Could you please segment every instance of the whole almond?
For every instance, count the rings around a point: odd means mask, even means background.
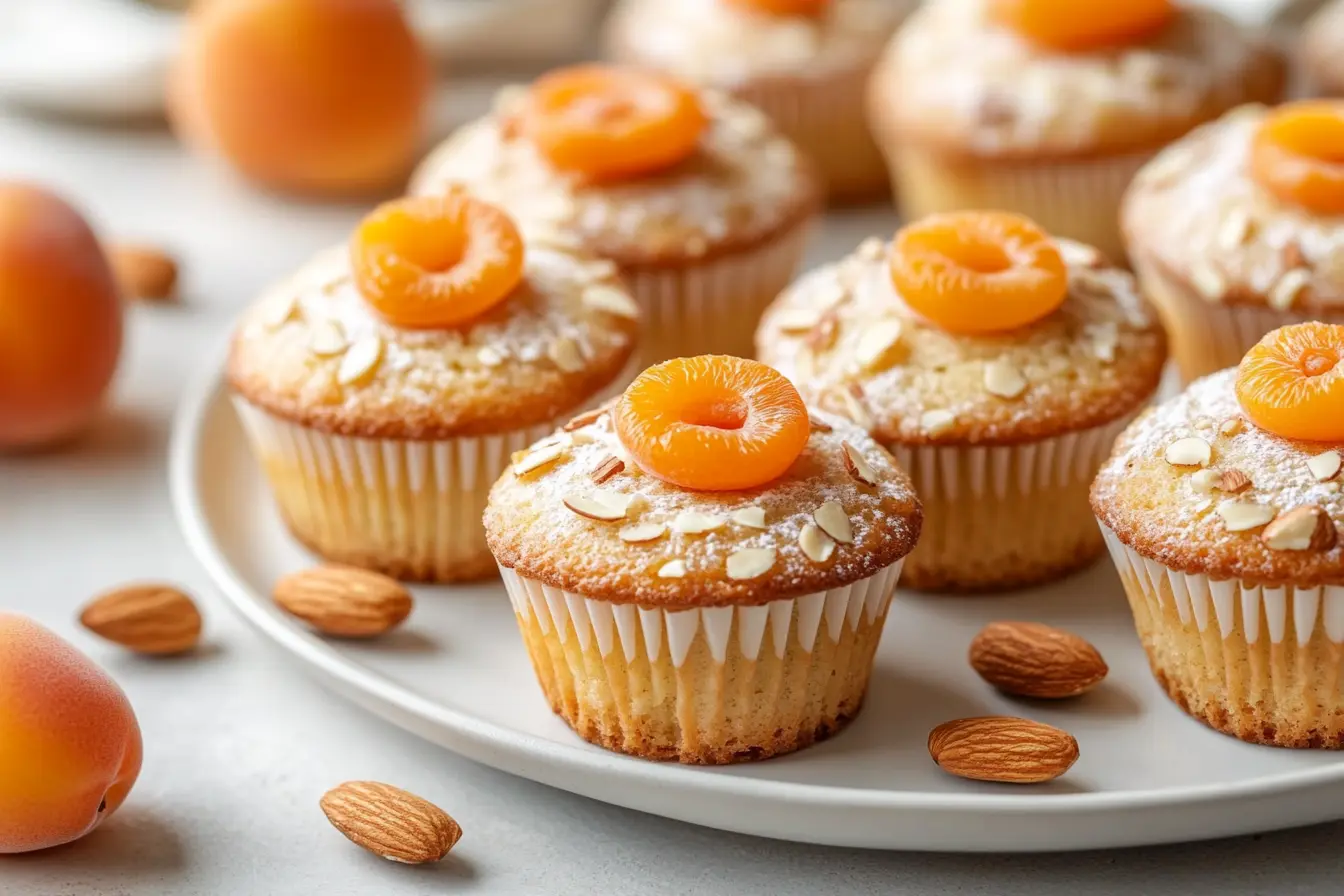
[[[958,719],[944,723],[929,733],[928,748],[931,756],[941,769],[951,774],[968,779],[1010,783],[1039,783],[1059,777],[1075,763],[1079,756],[1078,742],[1065,731],[1026,719],[1001,716]]]
[[[121,292],[127,297],[157,301],[168,301],[174,298],[178,276],[177,264],[167,253],[155,247],[134,245],[113,245],[108,248],[108,257]]]
[[[455,820],[440,808],[422,798],[401,789],[377,782],[354,781],[342,784],[324,794],[320,801],[321,809],[333,826],[357,845],[383,858],[407,864],[421,864],[441,860],[461,838],[462,830]]]
[[[1094,646],[1078,635],[1042,624],[1027,622],[995,622],[984,627],[971,643],[969,653],[970,664],[983,679],[1005,693],[1024,697],[1058,699],[1080,695],[1097,686],[1108,674],[1108,666]]]
[[[191,651],[198,643],[202,628],[202,618],[193,600],[178,588],[162,584],[138,584],[116,588],[97,597],[84,607],[78,618],[84,627],[102,637],[138,653],[149,655],[171,655]]]
[[[406,588],[396,581],[382,574],[347,566],[327,565],[290,574],[277,581],[273,590],[273,599],[283,610],[303,620],[322,633],[341,637],[360,638],[377,636],[397,626],[408,617],[413,607],[412,597]]]

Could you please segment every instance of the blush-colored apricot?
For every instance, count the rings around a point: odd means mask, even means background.
[[[93,231],[77,211],[57,196],[33,186],[0,182],[0,449],[29,448],[68,438],[86,425],[99,408],[116,367],[121,348],[123,310],[111,268]]]
[[[0,854],[24,852],[55,846],[83,837],[108,818],[122,804],[139,774],[142,756],[141,734],[134,712],[124,693],[100,667],[58,636],[27,617],[0,613]]]
[[[178,61],[169,81],[169,114],[184,141],[217,153],[247,176],[273,189],[317,195],[349,195],[367,193],[396,185],[408,172],[419,147],[432,67],[395,0],[203,0],[192,7]]]

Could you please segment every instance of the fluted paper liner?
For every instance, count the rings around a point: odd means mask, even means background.
[[[799,749],[838,731],[860,711],[875,653],[902,564],[898,562],[850,586],[755,606],[734,606],[674,611],[611,603],[550,587],[501,566],[501,572],[540,685],[554,710],[584,739],[609,749],[653,759],[676,759],[686,763],[719,764],[765,758]]]
[[[1290,747],[1344,748],[1344,586],[1269,587],[1233,580],[1216,580],[1171,569],[1125,545],[1112,530],[1101,523],[1101,531],[1122,580],[1149,663],[1160,684],[1187,713],[1214,728],[1248,741]]]

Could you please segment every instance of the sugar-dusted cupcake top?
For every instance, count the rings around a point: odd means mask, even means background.
[[[1283,91],[1284,64],[1265,38],[1253,35],[1215,11],[1180,7],[1165,0],[1014,0],[941,0],[921,5],[893,40],[875,77],[900,85],[884,94],[901,97],[899,107],[883,112],[886,118],[919,140],[973,156],[1002,157],[1024,156],[1036,160],[1149,148],[1172,140],[1194,125],[1246,100],[1275,101]]]
[[[502,90],[492,114],[462,128],[424,161],[411,182],[414,194],[438,194],[454,183],[468,183],[482,197],[501,204],[521,219],[539,221],[574,235],[591,249],[622,264],[652,264],[711,256],[753,245],[805,222],[820,205],[820,189],[809,164],[759,111],[716,92],[696,92],[667,77],[635,69],[583,65],[551,73],[530,87]],[[622,170],[594,171],[590,167],[614,159],[631,163]]]
[[[1344,2],[1333,0],[1324,5],[1304,26],[1302,50],[1310,75],[1319,87],[1333,95],[1344,95]]]
[[[811,271],[781,295],[763,318],[757,333],[758,356],[796,382],[808,401],[860,422],[885,444],[1011,444],[1094,427],[1126,417],[1150,397],[1158,385],[1167,350],[1164,334],[1129,274],[1106,263],[1095,249],[1067,241],[1051,241],[1025,219],[1001,213],[968,213],[930,218],[904,230],[893,244],[871,239],[843,261]],[[900,278],[892,264],[900,255],[916,258],[922,267],[903,266]],[[997,319],[990,316],[1005,309],[1018,317]],[[943,240],[955,233],[953,242],[936,246],[925,239]],[[911,236],[925,241],[922,246],[905,246]]]
[[[902,19],[915,5],[914,0],[840,0],[793,4],[757,3],[750,0],[680,0],[674,4],[658,0],[625,0],[613,14],[608,27],[609,40],[616,55],[632,57],[691,81],[730,89],[763,77],[803,80],[869,66]],[[780,5],[787,11],[773,11]]]
[[[1139,173],[1129,191],[1122,212],[1122,222],[1132,253],[1181,281],[1211,302],[1267,306],[1280,310],[1330,314],[1344,313],[1344,170],[1339,161],[1344,139],[1344,102],[1297,103],[1273,109],[1257,105],[1244,106],[1167,148]],[[1320,180],[1306,176],[1311,164],[1327,172]]]
[[[1126,431],[1092,488],[1092,505],[1099,518],[1123,543],[1167,567],[1220,580],[1239,580],[1262,585],[1344,585],[1344,552],[1338,529],[1344,525],[1344,479],[1340,478],[1344,442],[1344,328],[1306,325],[1309,329],[1288,328],[1269,335],[1248,357],[1256,369],[1227,370],[1194,382],[1184,393],[1143,416]],[[1264,424],[1295,434],[1301,432],[1317,437],[1310,440],[1284,436]],[[1318,430],[1295,430],[1285,419]],[[1312,359],[1334,358],[1328,367]]]
[[[615,380],[633,352],[638,330],[638,310],[610,262],[523,235],[517,247],[518,279],[487,307],[475,311],[461,294],[424,295],[406,305],[376,307],[371,296],[350,246],[334,247],[270,290],[243,314],[234,337],[227,369],[231,387],[250,402],[308,426],[346,435],[405,439],[438,439],[503,431],[550,421],[576,409]],[[386,296],[398,296],[390,283],[406,270],[383,260],[379,268]],[[489,255],[489,237],[480,235],[462,257]],[[424,250],[435,254],[446,247],[442,233],[430,233]],[[450,318],[469,311],[466,319],[434,326],[439,302]],[[389,320],[391,314],[422,316],[413,325]],[[388,216],[376,212],[365,224],[378,223]],[[463,270],[443,260],[442,271]],[[483,268],[501,261],[486,257]]]
[[[851,584],[899,560],[914,548],[923,516],[909,478],[873,440],[844,418],[822,412],[809,416],[789,384],[756,362],[710,356],[675,361],[649,369],[614,406],[581,416],[556,434],[515,457],[513,467],[494,485],[485,516],[488,543],[500,564],[551,586],[607,601],[665,608],[760,604]],[[719,386],[745,383],[741,407],[712,398]],[[658,448],[684,440],[672,457]],[[725,440],[736,446],[713,463]],[[662,412],[678,421],[670,436]],[[697,481],[696,489],[677,483]]]

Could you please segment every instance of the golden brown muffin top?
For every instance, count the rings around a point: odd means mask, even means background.
[[[504,208],[520,220],[540,221],[554,229],[575,234],[589,249],[622,265],[682,264],[755,245],[808,219],[820,205],[820,188],[811,167],[794,145],[754,108],[711,90],[700,94],[709,121],[696,152],[688,160],[663,173],[633,180],[598,184],[585,182],[580,176],[553,168],[510,123],[525,95],[524,87],[501,90],[493,114],[463,127],[431,153],[413,176],[411,191],[418,195],[438,195],[455,183],[467,183],[473,193]]]
[[[254,405],[307,426],[344,435],[385,438],[436,439],[507,431],[554,420],[578,407],[615,380],[633,352],[638,328],[638,310],[611,263],[558,246],[526,233],[524,278],[510,297],[469,325],[448,329],[402,329],[384,320],[360,297],[344,246],[327,249],[293,276],[275,286],[243,314],[233,340],[227,371],[232,388]]]
[[[915,5],[914,0],[836,0],[819,16],[771,14],[721,0],[622,0],[608,22],[608,39],[616,56],[659,68],[694,83],[732,89],[762,78],[804,80],[869,68],[899,23]]]
[[[756,335],[758,357],[790,378],[808,402],[842,413],[864,425],[882,444],[1013,444],[1095,427],[1130,415],[1156,391],[1166,357],[1166,339],[1150,307],[1140,297],[1131,274],[1107,264],[1095,249],[1067,241],[1057,241],[1069,271],[1069,292],[1061,308],[1036,323],[1002,334],[967,336],[950,333],[921,318],[903,302],[892,281],[887,260],[889,245],[872,238],[843,261],[811,271],[784,292],[765,314]]]
[[[1184,393],[1144,415],[1127,429],[1092,487],[1091,499],[1094,512],[1124,543],[1142,555],[1178,571],[1271,586],[1295,585],[1305,587],[1344,584],[1344,549],[1327,532],[1309,544],[1312,527],[1301,528],[1304,517],[1337,530],[1344,521],[1344,502],[1338,460],[1344,445],[1290,441],[1260,429],[1246,419],[1235,396],[1236,369],[1229,369],[1194,382]],[[1332,547],[1321,550],[1322,538],[1331,538]]]
[[[1254,133],[1270,110],[1265,106],[1247,105],[1201,128],[1162,152],[1135,177],[1122,208],[1122,223],[1132,253],[1154,263],[1184,281],[1210,302],[1265,306],[1307,314],[1318,312],[1337,314],[1344,310],[1344,216],[1325,217],[1281,200],[1260,186],[1249,173],[1249,154]]]
[[[1344,2],[1334,0],[1323,7],[1304,25],[1302,50],[1310,76],[1325,90],[1334,95],[1344,94]]]
[[[493,486],[484,519],[489,546],[501,565],[551,586],[605,601],[659,608],[681,608],[756,605],[848,585],[872,575],[910,553],[918,539],[923,515],[909,478],[883,449],[847,420],[817,412],[810,441],[785,476],[758,488],[731,492],[696,492],[670,485],[642,471],[617,438],[607,412],[578,417],[576,424],[516,455],[511,469]]]
[[[950,153],[989,158],[1020,157],[1035,161],[1148,149],[1171,141],[1193,126],[1247,100],[1277,101],[1285,76],[1282,57],[1265,38],[1251,33],[1215,11],[1185,7],[1168,27],[1139,45],[1088,53],[1050,52],[991,20],[988,0],[940,0],[921,5],[893,40],[875,76],[874,112],[896,129]]]

